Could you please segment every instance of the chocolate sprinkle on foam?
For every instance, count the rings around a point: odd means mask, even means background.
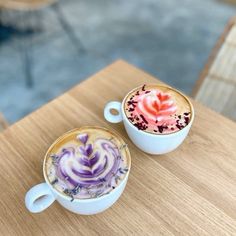
[[[184,117],[186,125],[188,124],[190,120],[189,117]]]
[[[56,184],[58,181],[58,179],[56,179],[52,181],[51,184],[52,185]]]
[[[148,124],[147,120],[145,118],[141,113],[140,116],[145,123]]]

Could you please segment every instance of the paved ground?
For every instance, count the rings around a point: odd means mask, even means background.
[[[32,52],[34,64],[33,70],[34,80],[34,87],[30,89],[25,86],[25,76],[22,64],[22,58],[18,47],[22,39],[29,39],[25,36],[13,36],[10,40],[2,41],[0,47],[0,110],[10,122],[14,122],[21,118],[84,79],[118,58],[122,58],[140,67],[170,84],[189,94],[216,40],[222,31],[228,19],[235,14],[236,9],[212,0],[183,0],[179,1],[173,0],[98,0],[67,0],[60,3],[66,19],[83,45],[86,51],[79,51],[80,43],[74,44],[62,29],[57,19],[57,14],[51,9],[44,9],[41,16],[30,18],[32,22],[42,29],[33,35],[33,48]],[[3,22],[17,22],[18,28],[22,25],[16,14],[3,14]]]

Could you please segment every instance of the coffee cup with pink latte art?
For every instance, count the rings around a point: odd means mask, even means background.
[[[191,127],[194,117],[194,110],[192,104],[188,98],[179,91],[168,86],[156,84],[158,85],[143,85],[136,88],[129,92],[124,98],[122,103],[118,102],[109,102],[104,109],[104,115],[106,120],[112,123],[116,123],[123,121],[127,132],[130,138],[137,147],[146,152],[152,154],[163,154],[174,150],[184,141]],[[111,113],[112,108],[118,111],[118,116]]]

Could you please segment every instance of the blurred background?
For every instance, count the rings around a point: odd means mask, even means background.
[[[47,0],[0,0],[0,111],[11,124],[49,101],[115,60],[121,58],[141,68],[165,82],[177,88],[190,95],[202,69],[208,58],[212,49],[225,27],[229,19],[235,15],[236,9],[233,0],[231,0],[231,4],[214,0],[117,0],[64,0],[59,1]]]

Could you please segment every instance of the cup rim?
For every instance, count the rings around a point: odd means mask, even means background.
[[[177,89],[174,88],[168,85],[163,84],[159,83],[155,84],[153,83],[144,84],[147,86],[155,86],[168,88],[174,91],[182,96],[186,99],[190,106],[191,113],[191,117],[190,121],[185,127],[180,130],[174,131],[176,132],[160,134],[161,133],[154,133],[146,132],[142,130],[137,129],[131,122],[128,118],[125,112],[125,108],[124,105],[127,98],[130,94],[139,88],[140,88],[144,85],[143,84],[136,87],[129,91],[125,96],[122,101],[121,108],[123,109],[121,109],[123,117],[128,123],[131,126],[140,133],[148,135],[153,137],[157,136],[159,137],[174,136],[178,134],[182,131],[188,128],[192,125],[195,115],[194,109],[192,103],[189,98]]]
[[[121,136],[117,132],[103,127],[97,126],[82,126],[79,128],[75,128],[68,131],[59,136],[49,147],[47,150],[46,154],[44,155],[43,168],[43,174],[45,181],[53,192],[63,198],[69,201],[71,201],[71,197],[68,196],[63,194],[52,186],[48,179],[45,168],[46,162],[46,161],[48,154],[54,146],[57,143],[63,139],[70,133],[86,128],[90,128],[101,129],[112,133],[117,136],[126,144],[126,143]],[[117,189],[121,188],[122,185],[126,183],[130,172],[131,166],[131,156],[128,146],[126,151],[129,159],[129,163],[128,170],[126,173],[125,177],[124,177],[116,188],[111,190],[109,193],[103,195],[96,198],[88,198],[84,199],[74,198],[73,202],[81,202],[81,201],[85,202],[98,201],[105,198],[109,197],[109,195],[113,193],[118,190]]]

